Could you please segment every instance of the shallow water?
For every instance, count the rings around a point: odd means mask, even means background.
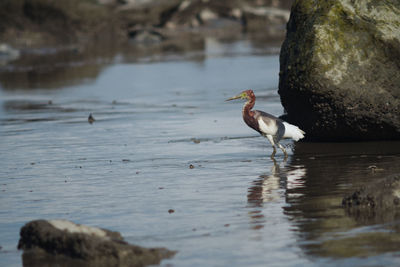
[[[341,206],[342,197],[364,184],[400,171],[400,142],[382,142],[335,144],[283,142],[291,151],[287,162],[279,152],[274,163],[268,156],[273,151],[267,141],[245,126],[241,118],[241,104],[223,101],[244,89],[253,88],[257,96],[256,108],[277,115],[284,113],[277,94],[279,58],[269,47],[255,49],[246,41],[226,44],[208,40],[205,52],[160,60],[124,60],[123,55],[114,55],[107,59],[64,65],[58,69],[59,75],[32,71],[1,73],[0,78],[0,247],[0,266],[21,266],[21,252],[16,249],[20,227],[30,220],[60,218],[121,232],[128,242],[147,247],[164,247],[178,251],[174,258],[162,262],[162,266],[264,266],[269,265],[302,266],[338,265],[353,266],[396,266],[400,261],[400,242],[399,221],[393,218],[371,221],[360,221],[348,215]],[[89,124],[87,119],[91,112],[96,122]],[[380,170],[372,173],[370,165],[376,165]]]

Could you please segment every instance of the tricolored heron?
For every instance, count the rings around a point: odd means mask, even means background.
[[[305,132],[298,127],[294,125],[288,123],[272,115],[262,111],[256,110],[252,110],[255,104],[255,100],[256,98],[254,92],[251,90],[245,90],[239,94],[226,100],[227,101],[238,99],[247,99],[247,102],[244,104],[242,112],[243,118],[246,124],[258,132],[269,140],[273,147],[273,153],[271,154],[271,158],[274,158],[276,151],[276,145],[284,152],[285,158],[288,156],[286,151],[284,147],[279,143],[280,140],[286,138],[290,138],[297,141],[305,137],[304,136]]]

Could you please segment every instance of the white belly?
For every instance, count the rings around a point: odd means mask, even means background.
[[[271,135],[275,135],[277,133],[278,129],[276,122],[272,120],[268,124],[264,122],[265,121],[260,118],[258,120],[259,128],[263,133]]]

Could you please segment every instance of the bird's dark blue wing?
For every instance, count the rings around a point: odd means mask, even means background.
[[[255,110],[255,116],[256,120],[259,120],[261,118],[266,125],[270,125],[272,124],[276,125],[277,129],[275,133],[273,134],[274,140],[276,143],[280,141],[282,138],[285,132],[285,128],[283,123],[282,120],[276,117],[275,116],[265,112],[257,110]]]

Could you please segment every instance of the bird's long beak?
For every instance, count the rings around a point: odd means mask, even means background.
[[[240,95],[237,95],[233,97],[227,99],[224,101],[229,101],[242,98],[242,94],[238,94]]]

